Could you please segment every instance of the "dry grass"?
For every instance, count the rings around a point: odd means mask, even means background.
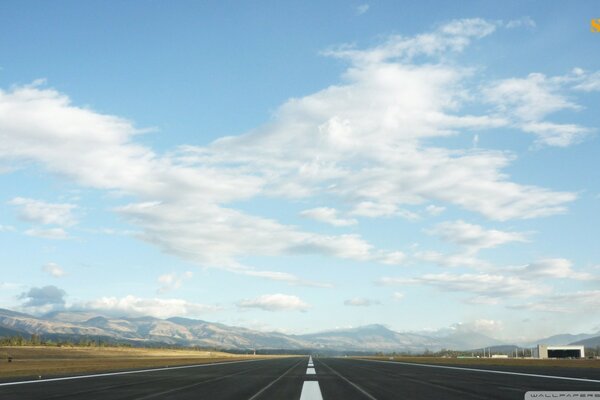
[[[187,350],[172,350],[156,349],[107,347],[103,348],[62,347],[23,346],[0,347],[0,378],[21,377],[32,377],[75,374],[133,369],[209,363],[223,361],[243,360],[261,358],[261,356],[254,356],[236,355],[227,353]],[[8,355],[13,358],[12,362],[8,363]]]
[[[431,357],[398,357],[355,357],[358,358],[372,359],[379,360],[431,364],[467,366],[508,366],[531,367],[563,367],[586,368],[600,368],[600,360],[594,359],[566,359],[562,360],[558,359],[528,359],[510,358],[506,359],[480,358],[453,358]]]

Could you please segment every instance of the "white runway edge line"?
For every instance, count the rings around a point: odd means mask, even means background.
[[[600,380],[583,378],[567,377],[547,375],[524,373],[505,371],[481,369],[476,368],[458,367],[446,366],[427,364],[423,364],[391,361],[356,359],[358,361],[372,362],[381,363],[405,365],[423,367],[449,369],[485,373],[524,376],[550,379],[565,380],[587,382],[600,383]]]
[[[93,378],[98,377],[122,375],[143,373],[169,370],[193,368],[207,367],[211,366],[242,363],[263,361],[270,360],[268,359],[258,359],[252,360],[235,361],[212,363],[190,365],[170,367],[128,371],[104,373],[85,375],[45,379],[12,382],[0,383],[0,387],[6,386],[52,382],[69,380]]]
[[[323,400],[323,399],[318,381],[305,381],[303,384],[301,393],[300,400]]]

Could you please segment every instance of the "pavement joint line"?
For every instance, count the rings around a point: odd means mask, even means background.
[[[198,364],[190,365],[147,369],[139,370],[115,372],[99,373],[98,374],[82,375],[54,378],[24,381],[20,381],[0,383],[0,387],[28,384],[52,382],[69,380],[82,379],[110,376],[144,373],[171,370],[205,367],[230,364],[264,361],[269,360],[268,358],[266,359],[245,360],[239,361],[233,361],[213,363]]]
[[[147,395],[140,397],[136,397],[135,400],[143,400],[150,399],[184,390],[197,386],[208,383],[210,383],[228,378],[234,376],[243,374],[247,372],[253,368],[249,368],[238,372],[206,380],[178,387],[164,391]]]
[[[508,375],[514,375],[532,377],[552,379],[578,381],[585,382],[600,383],[600,380],[583,378],[570,377],[566,377],[550,375],[535,374],[514,372],[508,371],[490,370],[477,368],[459,367],[415,363],[390,361],[376,360],[355,359],[360,361],[393,364],[405,365],[422,367],[437,368],[457,370],[487,373],[503,374]]]
[[[348,379],[336,371],[328,365],[326,364],[321,360],[320,362],[331,371],[356,389],[368,398],[372,400],[377,400],[376,398],[356,384],[352,382]]]
[[[301,392],[300,400],[323,400],[322,394],[320,388],[319,381],[304,381]]]
[[[257,398],[264,392],[273,385],[281,379],[286,375],[292,370],[298,366],[298,365],[303,361],[301,360],[296,363],[290,368],[284,372],[284,373],[264,387],[258,392],[248,399],[249,400],[253,400]]]

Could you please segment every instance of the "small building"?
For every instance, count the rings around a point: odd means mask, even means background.
[[[538,345],[536,350],[534,348],[534,357],[542,359],[555,358],[585,358],[584,346],[580,345]]]

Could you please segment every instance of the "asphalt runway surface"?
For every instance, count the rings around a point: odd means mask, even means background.
[[[137,399],[208,399],[212,400],[229,399],[262,400],[266,399],[287,400],[328,400],[438,399],[523,399],[526,391],[600,391],[600,370],[583,368],[486,368],[450,366],[425,366],[417,364],[360,360],[341,358],[317,358],[297,357],[225,363],[108,374],[57,379],[0,383],[0,400],[59,399]]]

